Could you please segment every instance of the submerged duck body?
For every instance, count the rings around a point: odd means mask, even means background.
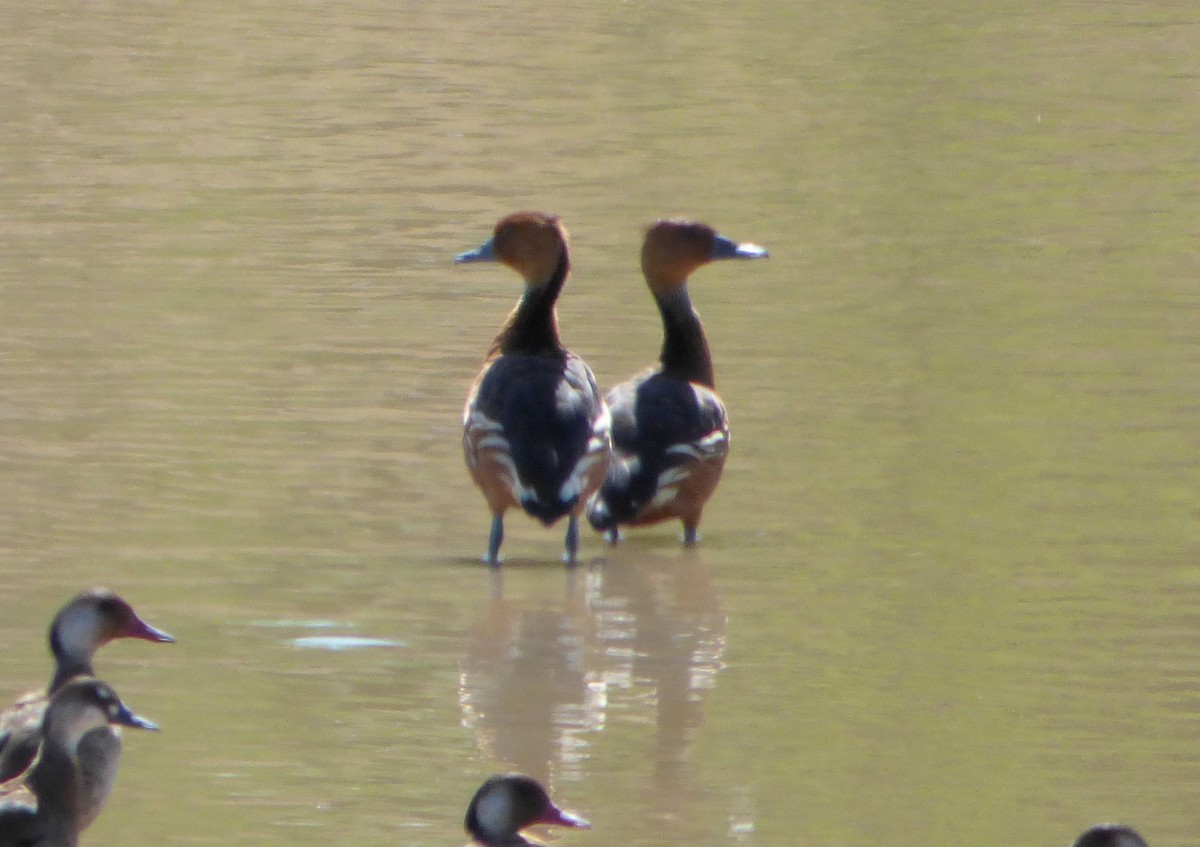
[[[105,803],[115,781],[120,754],[118,726],[155,730],[157,726],[129,710],[108,685],[91,677],[75,677],[59,688],[51,699],[43,719],[44,736],[37,759],[24,775],[7,783],[0,792],[0,847],[75,847],[80,833],[95,820]]]
[[[610,390],[606,398],[613,420],[614,459],[604,484],[588,506],[588,522],[615,544],[621,526],[644,526],[672,519],[682,520],[686,545],[696,543],[703,507],[718,485],[729,450],[730,433],[726,408],[716,391],[713,364],[703,327],[688,295],[687,278],[698,268],[714,260],[767,258],[767,251],[755,245],[730,241],[702,222],[663,219],[648,228],[642,250],[642,271],[662,317],[664,337],[659,365]]]
[[[532,843],[519,834],[521,829],[538,824],[556,825],[574,828],[590,828],[588,821],[555,805],[542,785],[530,777],[520,774],[503,774],[491,777],[482,785],[470,802],[464,824],[466,830],[472,837],[473,843],[485,847],[523,847]]]
[[[80,675],[93,676],[92,659],[99,648],[118,638],[130,638],[160,643],[174,642],[173,637],[143,620],[123,597],[107,589],[95,588],[80,593],[61,608],[52,621],[49,630],[49,646],[55,661],[53,675],[46,690],[27,692],[0,715],[0,783],[24,771],[33,760],[40,742],[43,715],[50,697],[70,679]]]
[[[467,398],[463,415],[465,460],[473,481],[482,491],[493,516],[485,562],[499,564],[505,511],[515,505],[548,526],[567,516],[564,559],[574,564],[578,548],[578,518],[604,479],[611,456],[611,419],[590,367],[563,346],[559,337],[555,306],[570,269],[566,233],[557,218],[530,211],[507,216],[497,224],[493,237],[478,249],[458,255],[456,263],[499,261],[521,274],[526,289],[491,348]]]

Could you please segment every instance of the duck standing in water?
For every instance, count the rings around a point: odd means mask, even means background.
[[[83,592],[67,603],[55,616],[49,630],[49,645],[55,660],[53,676],[46,690],[29,692],[0,714],[0,783],[24,771],[34,758],[41,736],[42,717],[50,697],[69,679],[78,675],[93,675],[92,658],[99,648],[118,638],[131,638],[160,643],[174,642],[175,638],[143,621],[122,597],[107,589],[95,588]]]
[[[585,829],[590,828],[589,822],[578,816],[560,809],[552,802],[547,792],[536,780],[519,773],[491,776],[479,789],[470,803],[465,820],[465,829],[472,837],[473,843],[487,847],[523,847],[532,843],[519,834],[521,829],[538,824],[556,825]]]
[[[1130,827],[1117,824],[1097,824],[1084,831],[1071,847],[1147,847],[1146,843],[1139,833]]]
[[[612,416],[615,459],[602,486],[588,507],[589,523],[616,544],[620,526],[648,525],[675,518],[682,520],[684,544],[696,544],[702,509],[719,482],[729,449],[729,427],[724,404],[715,391],[713,363],[701,322],[688,296],[687,277],[698,268],[714,260],[767,258],[768,252],[757,245],[730,241],[703,223],[680,220],[660,220],[647,229],[641,256],[643,274],[661,313],[664,335],[659,365],[611,389],[605,398]]]
[[[493,516],[485,561],[494,566],[500,563],[504,513],[516,505],[548,526],[567,516],[564,560],[574,565],[578,550],[578,518],[604,479],[612,453],[610,416],[588,364],[564,347],[559,337],[555,305],[570,270],[566,233],[558,218],[535,212],[519,212],[499,220],[492,238],[478,248],[456,256],[456,263],[499,262],[518,272],[525,281],[525,291],[495,339],[468,396],[463,415],[465,460],[474,482],[482,491]]]
[[[105,803],[115,781],[120,755],[119,725],[154,730],[159,727],[129,710],[108,685],[92,677],[75,677],[59,688],[51,699],[43,718],[43,737],[38,757],[21,779],[13,779],[0,790],[0,847],[75,847],[80,833],[95,820]]]

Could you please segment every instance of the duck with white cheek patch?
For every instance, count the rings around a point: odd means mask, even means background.
[[[581,829],[591,828],[589,822],[579,816],[556,807],[541,784],[530,777],[519,774],[505,774],[491,777],[481,786],[470,803],[465,820],[465,829],[473,838],[472,844],[488,847],[522,847],[533,843],[520,834],[521,829],[538,824],[555,825]]]
[[[58,689],[47,706],[43,721],[43,738],[37,758],[26,773],[5,784],[0,795],[0,847],[76,847],[80,833],[96,819],[105,804],[115,782],[121,750],[119,731],[120,725],[156,731],[157,725],[133,713],[108,685],[92,677],[74,677]]]
[[[51,697],[71,678],[81,675],[94,676],[92,661],[97,650],[113,640],[127,638],[158,643],[174,643],[174,637],[144,621],[123,597],[107,589],[93,588],[78,595],[61,608],[52,621],[49,630],[49,645],[56,664],[47,689],[27,692],[0,715],[0,782],[10,779],[28,768],[40,745],[43,714]]]

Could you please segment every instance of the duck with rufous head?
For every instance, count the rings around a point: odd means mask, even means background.
[[[567,232],[557,217],[537,212],[517,212],[498,221],[492,237],[480,247],[456,256],[456,263],[500,262],[520,274],[525,284],[523,294],[494,341],[469,392],[463,415],[463,448],[470,476],[486,498],[492,517],[485,562],[499,565],[505,512],[516,505],[547,526],[567,517],[564,560],[574,565],[578,554],[578,522],[591,496],[603,482],[612,454],[610,416],[589,366],[560,342],[555,305],[570,271]]]
[[[622,526],[643,526],[677,518],[682,521],[684,544],[696,544],[703,509],[720,480],[729,450],[730,432],[725,405],[716,391],[713,362],[701,321],[691,302],[686,281],[695,270],[715,260],[767,258],[768,252],[757,245],[732,241],[701,222],[674,219],[657,221],[647,229],[640,259],[645,280],[659,309],[664,328],[660,364],[611,389],[605,397],[613,419],[614,458],[605,481],[589,505],[587,515],[592,526],[616,544]]]

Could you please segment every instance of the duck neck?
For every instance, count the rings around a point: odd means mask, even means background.
[[[527,283],[526,290],[492,345],[491,354],[519,353],[548,356],[563,356],[565,351],[559,338],[555,305],[568,274],[570,266],[567,252],[563,250],[549,279],[539,283]]]
[[[55,659],[55,670],[47,690],[48,695],[52,695],[66,682],[73,677],[81,675],[94,676],[90,653],[82,654],[67,650],[55,634],[51,639],[51,649]]]
[[[65,821],[74,821],[79,807],[79,792],[77,763],[72,752],[56,740],[47,735],[42,744],[39,755],[26,780],[30,789],[38,800],[39,812],[53,819]]]
[[[711,387],[715,387],[712,359],[700,319],[693,307],[685,285],[681,285],[669,292],[654,295],[662,316],[664,336],[660,360],[664,374]]]
[[[90,825],[96,818],[104,806],[116,780],[122,749],[121,737],[117,728],[105,725],[91,730],[83,736],[77,748],[75,759],[78,821],[81,829]]]
[[[487,833],[479,830],[471,830],[470,832],[475,844],[485,847],[534,847],[534,844],[518,833],[496,834]]]
[[[532,847],[532,843],[526,839],[517,831],[513,831],[507,827],[502,827],[500,832],[486,827],[480,819],[474,803],[469,810],[466,822],[466,829],[473,839],[474,844],[486,847]]]
[[[495,835],[484,835],[472,832],[472,836],[475,841],[476,845],[482,845],[482,847],[534,847],[534,843],[519,833],[508,835],[499,836]]]

